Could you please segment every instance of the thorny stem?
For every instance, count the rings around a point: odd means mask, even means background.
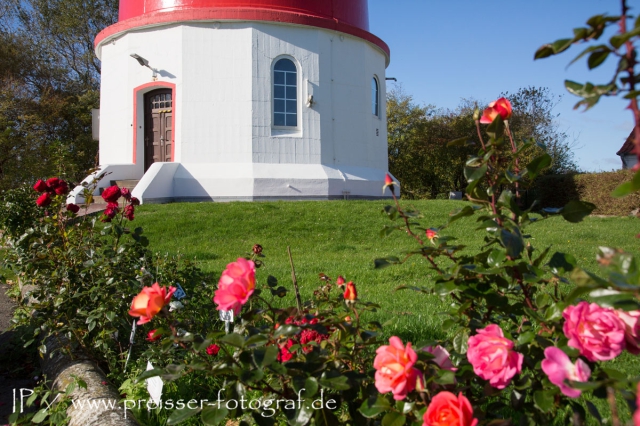
[[[517,151],[517,148],[513,139],[512,133],[511,133],[509,125],[508,120],[504,120],[506,131],[509,138],[511,144],[512,152],[514,155]],[[519,183],[517,180],[515,183],[515,189],[516,199],[520,199],[519,187]],[[519,159],[520,158],[516,157],[515,162],[515,168],[514,170],[516,175],[518,175],[520,170],[519,169]],[[515,221],[515,216],[514,219]]]
[[[418,241],[420,245],[424,245],[423,241],[420,238],[420,237],[411,231],[410,226],[409,219],[400,208],[399,202],[395,194],[394,187],[390,185],[390,191],[391,189],[392,196],[396,205],[396,208],[399,214],[403,219],[405,223],[406,229],[406,233]]]
[[[299,291],[299,289],[295,272],[295,269],[290,248],[290,246],[287,246],[287,251],[291,267],[291,271],[293,284],[295,291],[296,301],[298,312],[299,313],[303,312],[302,311],[302,306],[301,297]]]
[[[625,42],[627,65],[626,71],[628,75],[629,93],[635,91],[636,78],[634,70],[636,63],[635,54],[633,43],[630,38],[629,40]],[[640,111],[636,96],[633,96],[630,101],[628,108],[632,110],[634,117],[635,126],[634,131],[634,139],[636,147],[640,147]],[[622,11],[622,15],[620,19],[620,34],[624,34],[627,30],[626,26],[628,7],[625,0],[621,0]],[[636,149],[638,158],[640,161],[640,149]]]
[[[620,422],[617,410],[615,395],[615,390],[611,386],[607,386],[607,399],[610,407],[612,420],[612,426],[620,426]]]

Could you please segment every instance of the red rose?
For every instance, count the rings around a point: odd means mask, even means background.
[[[43,181],[39,179],[33,187],[35,191],[39,192],[43,192],[47,190],[48,188],[47,184]]]
[[[101,217],[101,221],[106,222],[111,222],[111,221],[116,215],[119,211],[118,204],[113,202],[109,202],[102,218]]]
[[[131,197],[131,193],[128,188],[121,188],[121,196],[125,198],[128,201],[130,201]]]
[[[140,205],[140,202],[138,198],[136,197],[132,197],[130,201],[131,205],[136,206]]]
[[[121,190],[117,185],[115,185],[105,189],[102,193],[102,197],[105,201],[109,203],[113,203],[117,202],[121,195],[122,195]]]
[[[51,204],[51,198],[49,193],[45,192],[41,196],[40,195],[36,201],[37,206],[41,207],[45,207]]]
[[[67,183],[63,180],[60,180],[58,186],[55,187],[54,190],[57,195],[64,195],[68,193],[69,191]]]
[[[74,213],[79,213],[77,212],[81,209],[80,208],[78,205],[71,203],[69,205],[68,203],[66,207],[67,211],[70,211]]]
[[[207,354],[211,356],[216,356],[220,350],[220,347],[216,344],[211,344],[213,345],[209,345],[206,349]]]
[[[55,191],[55,190],[61,182],[59,178],[55,177],[54,177],[47,179],[46,183],[50,191]]]
[[[130,221],[134,220],[134,206],[132,205],[127,205],[124,209],[124,216]]]

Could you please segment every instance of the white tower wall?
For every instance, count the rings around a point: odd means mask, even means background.
[[[387,166],[387,141],[385,107],[385,69],[387,57],[378,46],[357,37],[321,28],[262,22],[234,22],[224,21],[165,24],[127,31],[103,40],[96,50],[103,63],[101,96],[100,159],[103,169],[113,171],[112,179],[141,179],[144,173],[144,128],[143,97],[145,92],[164,87],[173,88],[173,164],[154,163],[133,193],[145,202],[180,200],[299,198],[320,199],[350,197],[380,197]],[[273,128],[273,65],[281,56],[291,59],[297,66],[298,124],[296,128]],[[375,76],[379,84],[379,116],[372,114],[371,81]],[[139,65],[130,55],[134,53],[144,57],[158,73],[157,81],[152,80],[152,70]]]

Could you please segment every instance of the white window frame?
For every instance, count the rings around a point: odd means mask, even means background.
[[[295,58],[289,55],[280,55],[272,60],[271,73],[271,78],[270,82],[271,88],[271,123],[273,129],[284,131],[298,131],[301,127],[301,95],[300,97],[301,89],[301,73],[299,64]],[[275,122],[275,100],[276,102],[275,93],[275,85],[276,87],[275,78],[275,66],[281,59],[286,59],[292,62],[296,69],[296,126],[276,125]],[[287,86],[285,80],[285,92]]]
[[[371,83],[375,83],[376,87],[375,94],[373,92],[373,87],[370,94],[372,95],[371,102],[371,112],[374,117],[380,118],[380,84],[379,80],[375,74],[372,78]],[[375,111],[373,110],[375,106]]]

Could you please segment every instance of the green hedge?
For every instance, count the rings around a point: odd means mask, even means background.
[[[631,179],[634,174],[626,169],[612,172],[577,174],[553,175],[540,177],[537,181],[535,187],[535,196],[541,201],[541,207],[562,207],[569,201],[573,199],[591,202],[598,207],[593,214],[623,216],[628,215],[635,209],[640,208],[640,193],[638,192],[622,198],[614,198],[610,196],[611,192],[620,184]]]

